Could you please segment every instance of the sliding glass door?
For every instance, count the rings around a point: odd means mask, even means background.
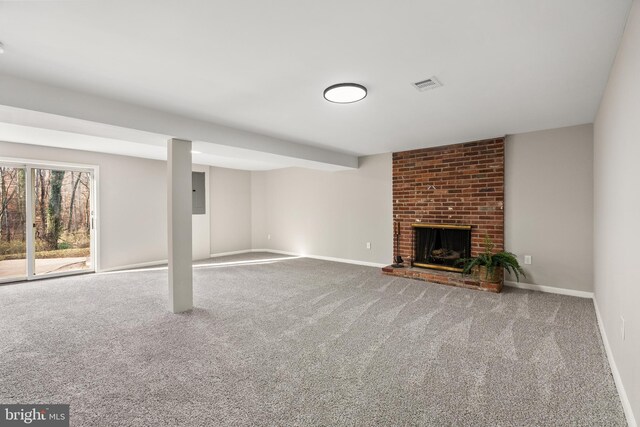
[[[91,269],[91,173],[71,170],[35,168],[31,170],[34,193],[34,216],[33,227],[35,250],[34,274],[39,275]]]
[[[40,165],[26,165],[21,167],[9,166],[1,169],[2,179],[0,222],[2,226],[0,233],[0,282],[47,277],[90,271],[94,270],[93,252],[94,245],[93,174],[91,170],[56,167],[48,167]]]
[[[0,164],[0,281],[18,280],[26,277],[27,267],[27,254],[26,243],[27,239],[26,226],[27,222],[26,195],[26,168]]]

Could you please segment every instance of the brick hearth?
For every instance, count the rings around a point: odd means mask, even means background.
[[[424,268],[411,267],[409,268],[394,268],[390,265],[382,269],[384,274],[420,280],[428,282],[452,286],[461,287],[499,293],[502,289],[503,285],[502,283],[497,284],[484,281],[470,275],[463,276],[459,273],[433,270]]]

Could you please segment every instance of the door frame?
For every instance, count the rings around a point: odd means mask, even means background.
[[[26,259],[27,267],[25,272],[26,276],[7,279],[0,279],[0,284],[23,281],[27,281],[97,272],[100,271],[99,258],[99,223],[100,219],[99,210],[99,166],[95,165],[19,158],[0,157],[0,165],[10,167],[25,169],[25,181],[26,193],[25,197],[26,209],[25,235],[26,239]],[[35,198],[32,173],[34,169],[60,170],[89,173],[91,177],[90,190],[90,203],[92,226],[90,230],[91,269],[35,275],[35,239],[33,227],[34,219]]]

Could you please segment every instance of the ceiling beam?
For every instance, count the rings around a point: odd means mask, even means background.
[[[0,105],[40,112],[98,123],[191,140],[198,141],[320,163],[347,168],[358,168],[358,160],[356,156],[285,140],[206,121],[198,120],[158,110],[35,82],[0,73]]]

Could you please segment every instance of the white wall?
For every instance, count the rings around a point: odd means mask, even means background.
[[[201,165],[193,165],[192,170],[205,173],[205,214],[192,215],[192,245],[193,249],[192,257],[196,260],[209,258],[211,242],[210,241],[211,213],[211,206],[209,194],[210,186],[210,167]]]
[[[391,154],[360,157],[360,166],[358,170],[337,172],[323,172],[294,168],[252,173],[253,247],[259,249],[273,249],[310,255],[331,257],[386,265],[392,262],[392,179]],[[366,242],[371,242],[371,250],[366,248]]]
[[[0,157],[6,158],[10,157],[26,159],[94,165],[99,166],[99,257],[100,268],[105,269],[166,259],[167,255],[167,227],[166,162],[129,157],[12,143],[0,142]]]
[[[104,270],[139,264],[167,261],[167,166],[165,161],[153,160],[83,151],[38,146],[5,142],[0,142],[0,158],[15,158],[99,166],[99,257],[100,269]],[[218,216],[230,216],[225,213],[231,206],[221,203],[212,205],[209,195],[209,176],[211,172],[208,166],[194,165],[193,170],[205,172],[207,176],[205,180],[207,199],[207,214],[193,216],[193,259],[200,259],[209,257],[211,247],[210,240],[210,230],[212,222],[211,211],[216,212]],[[239,244],[245,249],[250,248],[250,234]],[[246,188],[250,187],[249,172],[243,172],[246,176]],[[250,214],[248,206],[244,215],[247,219]],[[228,235],[227,239],[233,239],[235,235]]]
[[[520,263],[524,264],[524,255],[532,255],[532,265],[523,265],[528,276],[520,282],[589,292],[593,292],[593,129],[591,124],[508,136],[506,140],[505,177],[505,248],[517,255]]]
[[[239,170],[211,167],[210,172],[211,176],[210,183],[210,197],[212,208],[211,213],[210,246],[210,254],[219,254],[238,251],[250,250],[252,246],[251,193],[251,172]]]
[[[594,257],[596,261],[594,265],[595,298],[599,309],[610,348],[631,408],[637,420],[640,416],[640,281],[638,277],[638,251],[640,240],[640,231],[638,224],[640,217],[640,78],[640,3],[636,0],[632,6],[625,31],[594,126]],[[625,322],[625,340],[621,332],[622,323],[621,316]]]
[[[269,249],[271,242],[267,237],[269,233],[267,229],[269,221],[269,212],[274,210],[274,207],[268,206],[267,191],[268,176],[273,172],[251,172],[251,208],[252,236],[251,243],[253,249]]]

